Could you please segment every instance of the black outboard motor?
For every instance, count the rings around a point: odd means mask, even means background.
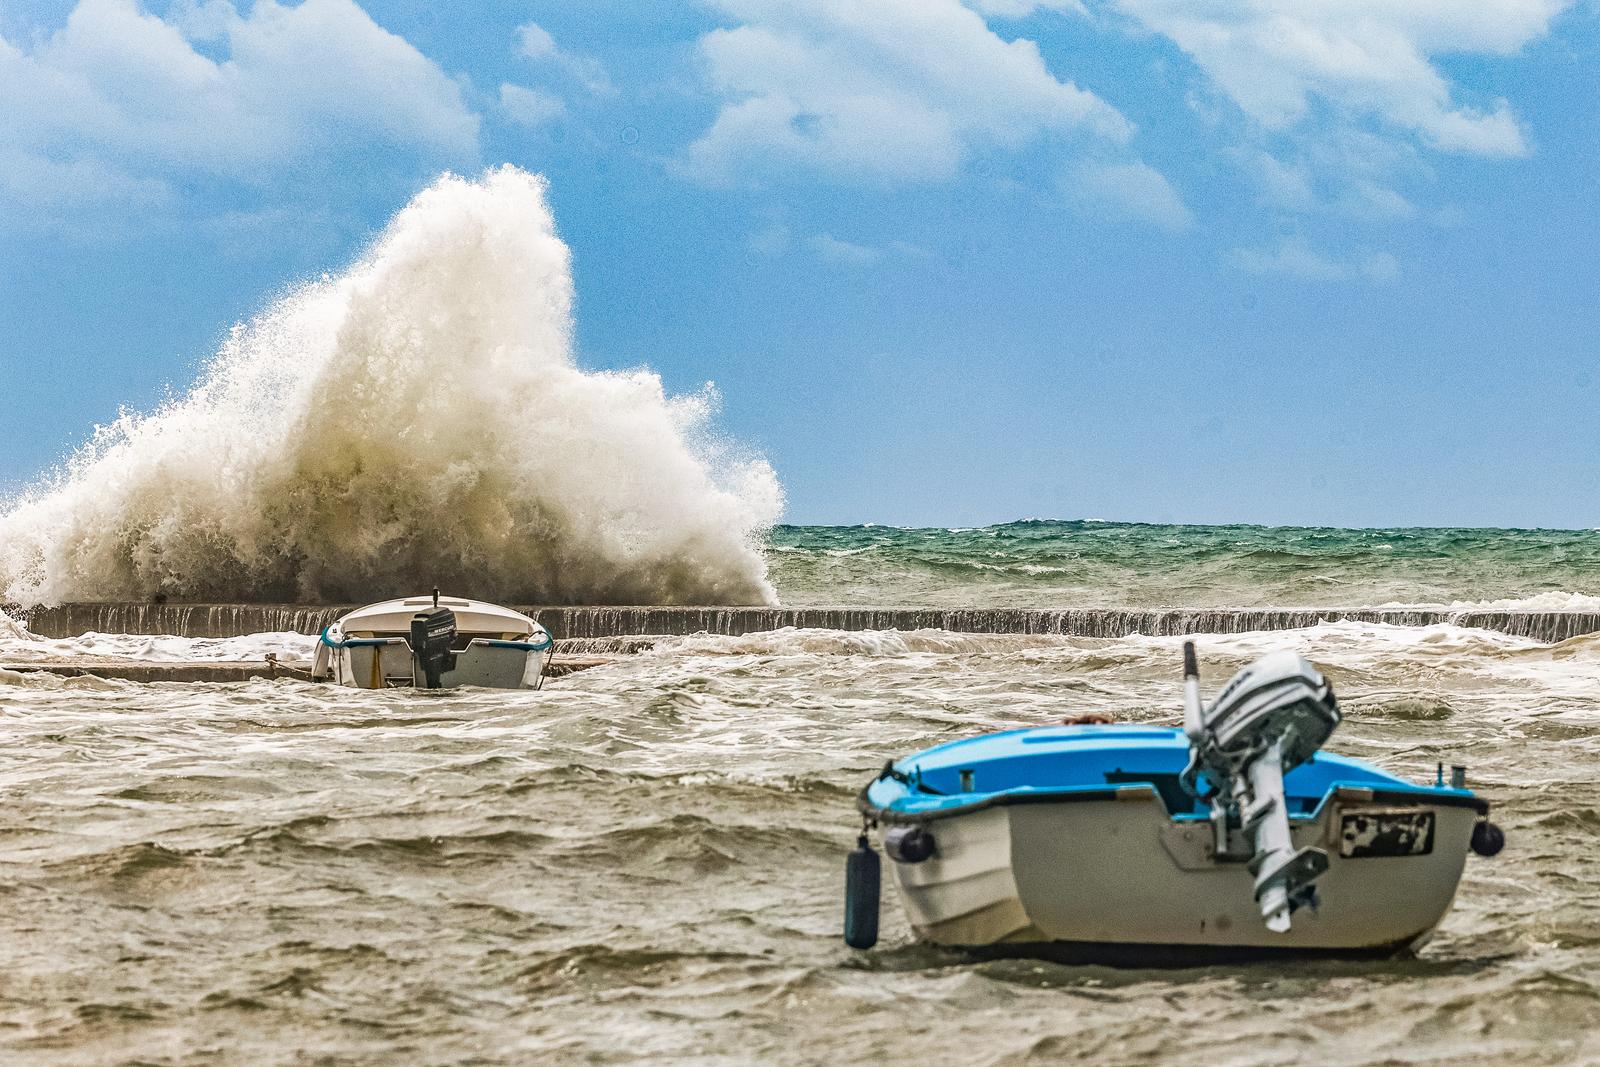
[[[435,606],[432,610],[415,614],[411,623],[411,645],[415,669],[420,678],[415,682],[421,687],[431,689],[441,688],[441,674],[455,669],[457,656],[451,650],[457,636],[456,615],[449,609]]]

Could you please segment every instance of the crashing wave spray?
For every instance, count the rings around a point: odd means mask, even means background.
[[[337,601],[374,599],[436,585],[458,593],[521,603],[772,603],[760,542],[781,511],[781,490],[768,463],[730,448],[709,434],[715,392],[670,398],[651,372],[586,373],[572,356],[569,250],[556,234],[541,178],[507,166],[475,182],[445,175],[396,216],[368,254],[342,275],[304,286],[231,334],[194,390],[148,416],[125,416],[96,435],[54,478],[26,492],[0,515],[0,573],[4,598],[24,604],[123,598]]]

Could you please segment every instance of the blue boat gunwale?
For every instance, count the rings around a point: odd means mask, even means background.
[[[1088,726],[1070,725],[1026,727],[945,742],[892,762],[857,794],[857,808],[871,822],[894,825],[927,823],[1006,805],[1025,804],[1153,800],[1170,821],[1208,821],[1207,812],[1171,812],[1155,783],[1124,780],[1115,784],[1092,782],[1055,786],[1017,785],[982,793],[949,794],[930,790],[919,792],[921,762],[932,755],[975,744],[992,745],[1001,738],[1020,744],[1053,741],[1109,742],[1139,739],[1170,744],[1181,731],[1152,724],[1111,724]],[[1473,808],[1481,817],[1488,814],[1489,803],[1466,789],[1406,782],[1356,759],[1337,756],[1355,769],[1369,770],[1382,777],[1378,780],[1329,779],[1312,810],[1291,815],[1295,822],[1320,819],[1329,801],[1345,791],[1375,802]],[[871,794],[879,785],[899,794],[876,802]],[[912,773],[912,781],[896,781],[889,772]],[[920,804],[916,810],[903,810],[896,805],[908,801]],[[1099,746],[1113,752],[1125,746]]]
[[[386,646],[394,644],[409,644],[404,638],[398,637],[364,638],[343,637],[336,641],[329,638],[329,634],[335,624],[331,624],[323,628],[319,637],[320,643],[330,648],[338,650],[361,647],[369,647]]]
[[[1023,787],[982,795],[968,803],[935,807],[916,811],[900,811],[874,803],[867,794],[880,779],[875,779],[857,794],[857,807],[861,814],[874,822],[895,825],[930,823],[995,807],[1030,804],[1119,801],[1147,798],[1166,809],[1159,794],[1152,785],[1137,783],[1114,786],[1073,786],[1053,788]],[[1340,790],[1359,792],[1372,802],[1472,808],[1480,815],[1487,815],[1490,809],[1487,801],[1473,794],[1430,787],[1401,784],[1390,788],[1375,788],[1368,784],[1335,782],[1331,785],[1312,813],[1291,815],[1291,822],[1312,821],[1320,817],[1324,807]],[[1205,814],[1165,814],[1173,822],[1207,822]]]

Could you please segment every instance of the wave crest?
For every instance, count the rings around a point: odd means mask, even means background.
[[[398,214],[368,253],[346,272],[297,289],[229,336],[193,391],[149,415],[126,415],[98,432],[54,477],[26,492],[0,516],[0,584],[7,599],[26,604],[99,599],[370,600],[435,584],[462,595],[531,603],[774,603],[760,542],[781,510],[781,490],[769,464],[720,441],[711,433],[716,391],[670,398],[652,372],[588,373],[572,359],[570,252],[557,235],[541,178],[507,166],[473,182],[446,174]]]

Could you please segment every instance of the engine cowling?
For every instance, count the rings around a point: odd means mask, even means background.
[[[455,668],[455,655],[452,649],[457,637],[457,622],[455,613],[448,608],[441,607],[415,614],[411,622],[411,646],[416,677],[413,683],[420,687],[434,689],[440,688],[442,674]]]

